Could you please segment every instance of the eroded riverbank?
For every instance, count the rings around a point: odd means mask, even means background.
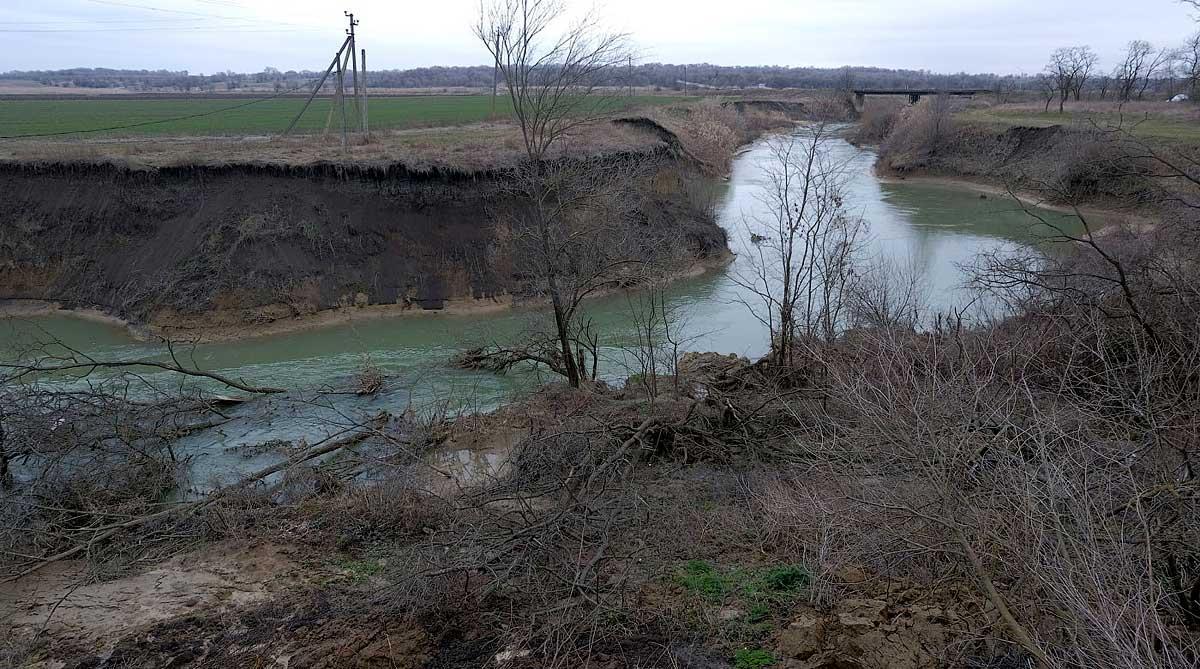
[[[503,301],[486,300],[463,312],[398,311],[396,305],[347,307],[302,318],[286,318],[267,325],[273,335],[192,344],[183,336],[175,354],[198,367],[264,385],[292,389],[293,395],[234,410],[228,425],[187,436],[181,446],[201,472],[218,473],[226,480],[245,467],[269,461],[270,453],[245,462],[236,448],[275,439],[294,440],[329,433],[333,425],[345,422],[340,413],[357,419],[382,409],[400,413],[411,410],[487,411],[551,378],[535,369],[519,368],[504,376],[452,368],[450,359],[463,350],[493,342],[518,341],[544,326],[545,312],[535,308],[512,309]],[[888,261],[918,273],[927,314],[971,303],[974,297],[964,286],[964,270],[979,252],[1027,249],[1040,243],[1036,222],[1013,202],[942,184],[882,181],[874,172],[875,153],[838,140],[830,148],[846,166],[849,209],[870,224],[865,261]],[[752,274],[750,228],[764,214],[760,197],[771,152],[762,140],[737,156],[728,182],[717,195],[716,216],[737,256],[730,264],[670,284],[665,293],[669,309],[678,316],[678,334],[683,351],[710,351],[756,358],[768,351],[768,330],[746,307],[755,297],[746,291],[745,279]],[[29,314],[0,328],[0,345],[12,351],[55,338],[100,360],[164,359],[166,352],[156,341],[137,338],[110,322],[81,321],[60,313],[36,317]],[[632,314],[639,298],[637,292],[616,292],[587,302],[587,312],[600,336],[600,379],[615,384],[640,371],[631,351],[637,347],[638,333]],[[346,392],[364,369],[375,370],[389,380],[380,394],[365,399]],[[239,332],[262,334],[262,324],[247,327]],[[153,370],[144,370],[149,381],[159,378]]]

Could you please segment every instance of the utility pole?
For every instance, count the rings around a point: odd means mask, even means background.
[[[350,50],[352,69],[354,103],[356,114],[361,120],[361,113],[362,109],[360,85],[355,29],[359,22],[354,19],[354,14],[348,11],[344,11],[344,15],[349,19],[349,27],[346,32],[349,39]]]
[[[348,44],[348,39],[337,52],[332,62],[320,79],[316,85],[300,111],[293,119],[282,135],[289,135],[309,107],[324,85],[325,82],[333,71],[339,67],[341,61],[341,57]],[[329,120],[327,121],[326,130],[328,129]],[[333,109],[331,105],[330,114],[331,116]]]
[[[369,137],[369,127],[367,103],[366,60],[366,50],[362,49],[362,70],[359,69],[355,27],[360,23],[350,11],[344,11],[345,16],[349,19],[349,27],[346,31],[346,38],[335,55],[332,62],[314,88],[298,114],[294,117],[283,134],[287,135],[293,130],[314,99],[320,92],[328,78],[336,72],[336,84],[324,130],[325,136],[329,133],[335,113],[340,115],[341,129],[341,143],[343,150],[347,149],[349,125],[355,122],[360,123],[360,128],[364,135]],[[346,79],[348,74],[353,77],[353,90],[356,120],[350,120],[346,107]]]
[[[344,152],[348,145],[347,130],[347,119],[345,97],[345,77],[347,62],[353,52],[352,47],[343,60],[339,67],[337,75],[337,86],[336,107],[340,110],[341,130],[341,145]]]
[[[633,96],[633,65],[632,56],[629,56],[628,61],[628,70],[629,92],[629,97],[632,98]]]

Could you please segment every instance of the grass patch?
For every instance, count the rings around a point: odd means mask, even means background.
[[[250,100],[207,97],[192,99],[144,99],[0,100],[0,136],[67,132],[140,123],[213,112],[245,103]],[[91,133],[86,137],[145,135],[254,135],[281,133],[303,106],[303,98],[288,97],[263,102],[202,117],[162,123],[107,133]],[[437,96],[378,97],[369,100],[370,126],[375,130],[461,125],[491,120],[491,97],[486,95],[448,95]],[[297,133],[322,132],[326,126],[332,102],[328,99],[316,99],[298,123]],[[688,98],[673,96],[636,96],[620,100],[619,104],[635,107],[671,104]],[[497,118],[508,119],[511,115],[511,101],[502,97],[497,106]],[[347,116],[354,118],[353,103],[347,103]],[[332,125],[339,127],[336,115]]]
[[[810,572],[801,565],[788,564],[755,570],[736,569],[724,571],[707,562],[700,560],[691,560],[683,565],[676,573],[675,580],[689,592],[711,603],[720,603],[733,598],[749,606],[745,620],[750,623],[759,623],[769,618],[773,605],[789,602],[805,591],[811,580]]]
[[[713,566],[706,562],[697,560],[692,560],[685,564],[677,575],[676,580],[688,591],[710,601],[721,601],[728,592],[727,578],[718,572]]]
[[[774,665],[777,659],[768,651],[761,649],[742,649],[735,652],[734,659],[734,665],[735,669],[760,669]]]
[[[349,560],[343,561],[337,564],[340,569],[347,573],[349,580],[354,583],[360,583],[379,573],[383,570],[383,564],[377,560],[363,559],[365,560]]]
[[[806,569],[798,565],[785,565],[770,569],[762,575],[762,584],[768,592],[777,593],[796,593],[807,587],[810,581],[810,574]]]

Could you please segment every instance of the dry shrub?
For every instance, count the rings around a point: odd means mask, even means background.
[[[842,593],[841,585],[847,568],[867,566],[863,559],[867,547],[858,544],[864,536],[845,520],[849,514],[843,491],[839,489],[833,477],[808,476],[802,479],[768,476],[756,483],[751,494],[751,506],[760,545],[802,563],[809,571],[811,579],[807,592],[810,601],[817,606],[831,606]]]
[[[422,494],[413,488],[412,483],[400,480],[388,480],[375,483],[357,485],[334,497],[322,499],[311,507],[315,527],[320,534],[341,548],[386,541],[403,543],[421,537],[425,532],[442,524],[448,509],[446,503],[436,497]]]
[[[758,109],[747,107],[741,114],[743,118],[742,126],[746,136],[744,140],[749,141],[769,132],[788,127],[795,123],[784,113],[778,110]]]
[[[839,90],[818,91],[806,101],[806,116],[809,120],[822,123],[841,123],[854,121],[858,116],[851,96],[848,92]]]
[[[957,127],[953,119],[953,104],[949,96],[940,95],[923,98],[918,104],[907,107],[901,113],[883,143],[882,150],[893,161],[899,159],[913,166],[926,164],[952,141]]]
[[[860,533],[855,561],[923,582],[946,576],[972,581],[1000,633],[1043,667],[1194,667],[1200,647],[1195,629],[1199,590],[1200,492],[1195,478],[1198,356],[1192,343],[1200,333],[1195,313],[1200,294],[1187,274],[1170,269],[1167,249],[1188,244],[1187,239],[1161,231],[1139,241],[1122,235],[1074,242],[1064,256],[1024,266],[996,264],[990,268],[996,285],[1027,287],[1018,317],[972,329],[955,320],[941,321],[927,334],[885,325],[853,332],[833,348],[815,349],[829,384],[823,402],[797,405],[797,411],[817,413],[814,422],[832,427],[811,435],[822,443],[808,452],[830,464],[827,476],[844,489],[840,523]],[[811,498],[791,503],[813,507]]]
[[[713,173],[725,173],[737,148],[744,143],[743,119],[735,109],[714,99],[706,99],[700,103],[686,107],[655,111],[654,116],[662,125],[675,133],[687,151]]]
[[[888,138],[896,126],[904,112],[906,107],[900,100],[889,99],[868,100],[860,117],[859,124],[855,131],[854,139],[857,144],[879,144]]]

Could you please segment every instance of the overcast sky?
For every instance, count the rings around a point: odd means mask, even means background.
[[[1034,73],[1040,70],[1052,48],[1085,43],[1098,50],[1108,70],[1128,39],[1143,39],[1174,46],[1199,27],[1192,17],[1195,12],[1173,0],[598,0],[596,7],[612,27],[631,33],[646,62],[813,66],[870,65],[952,72]],[[0,0],[0,70],[58,69],[77,66],[187,70],[198,74],[224,70],[257,71],[266,68],[323,70],[339,45],[345,26],[342,9],[352,8],[360,19],[360,46],[368,48],[371,69],[487,63],[487,56],[473,41],[468,28],[479,0],[79,0]],[[572,7],[592,7],[592,0],[565,0]]]

